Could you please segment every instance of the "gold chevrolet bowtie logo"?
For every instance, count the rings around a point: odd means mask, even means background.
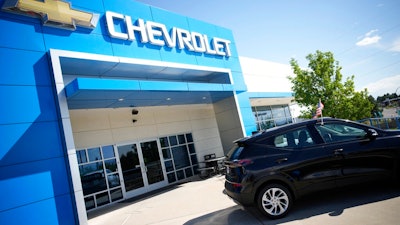
[[[2,8],[3,10],[24,15],[38,17],[42,19],[44,25],[62,28],[66,29],[75,30],[77,25],[79,26],[92,29],[96,27],[100,15],[91,13],[73,9],[71,9],[70,3],[59,0],[46,0],[42,1],[34,0],[6,0]]]

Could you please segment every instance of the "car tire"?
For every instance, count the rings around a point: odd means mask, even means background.
[[[281,218],[286,216],[292,206],[293,202],[292,195],[290,191],[284,186],[279,184],[269,184],[263,188],[260,192],[257,197],[257,207],[263,214],[272,219],[276,219]]]

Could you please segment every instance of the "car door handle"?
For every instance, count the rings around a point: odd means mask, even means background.
[[[334,152],[335,155],[338,155],[342,154],[343,150],[344,149],[335,149]]]
[[[280,158],[282,159],[277,159],[276,162],[277,163],[279,164],[287,161],[289,159],[287,158]]]

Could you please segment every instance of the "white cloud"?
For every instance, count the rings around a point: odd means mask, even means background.
[[[391,93],[390,94],[394,93],[398,88],[398,92],[400,92],[400,75],[394,75],[396,76],[387,77],[369,84],[364,87],[368,89],[369,94],[375,97],[382,96],[387,93]]]
[[[355,44],[358,46],[365,46],[373,44],[378,43],[381,38],[381,36],[373,33],[375,33],[379,30],[375,29],[368,32],[360,38],[363,38]]]
[[[374,33],[378,31],[377,29],[374,29],[370,31],[365,34],[366,37],[368,37],[372,35]]]

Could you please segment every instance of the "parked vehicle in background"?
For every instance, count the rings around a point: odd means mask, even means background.
[[[400,180],[400,131],[385,130],[346,120],[327,118],[319,118],[273,128],[246,138],[235,141],[234,145],[228,154],[225,162],[227,167],[226,174],[225,190],[228,195],[242,205],[256,205],[261,212],[270,218],[275,219],[283,217],[288,213],[295,200],[302,196],[321,190],[335,188],[363,182],[381,179],[391,179]]]

